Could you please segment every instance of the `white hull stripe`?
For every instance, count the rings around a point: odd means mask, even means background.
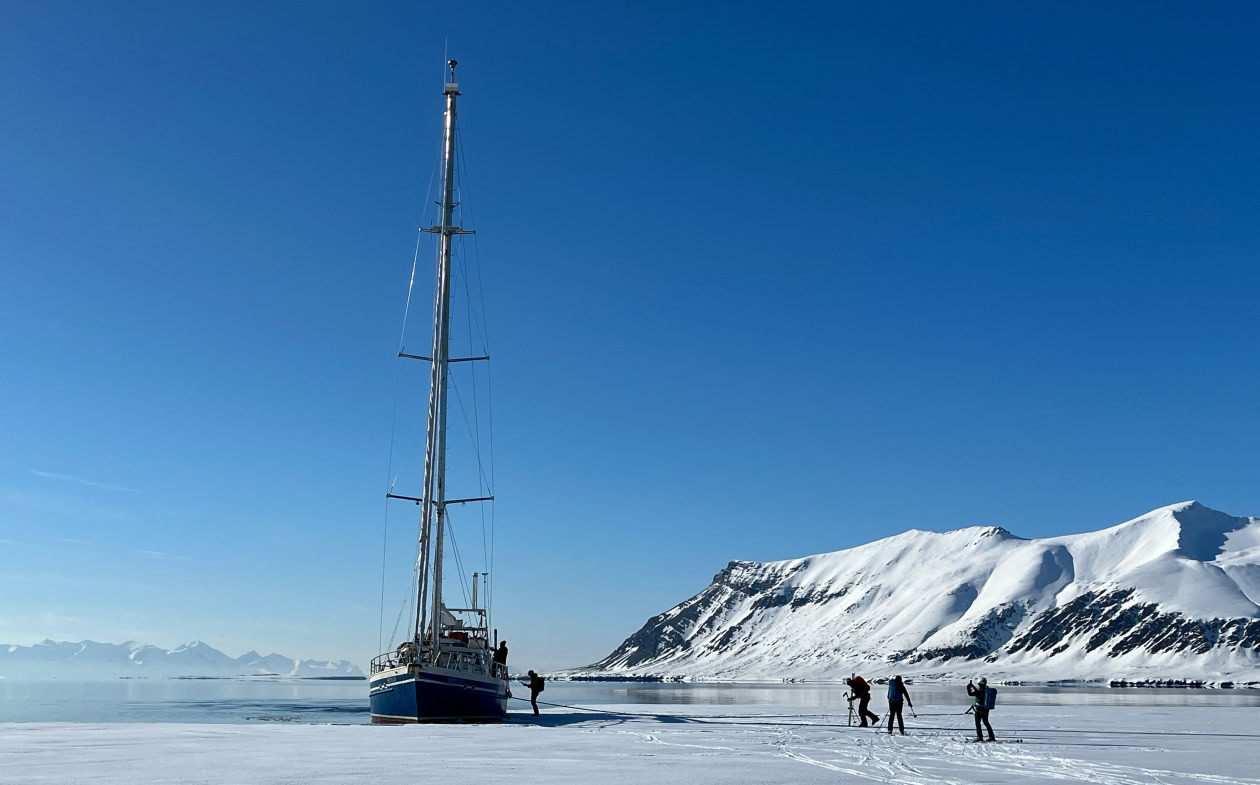
[[[413,678],[413,679],[402,680],[386,683],[370,689],[370,694],[387,691],[395,687],[413,683],[417,680]]]
[[[428,684],[439,685],[500,693],[506,685],[504,680],[495,680],[473,677],[463,674],[453,676],[428,670],[410,678],[406,678],[390,681],[383,679],[374,679],[369,682],[371,689],[410,683],[418,680]]]
[[[427,668],[417,672],[422,676],[426,676],[434,680],[449,680],[474,681],[486,684],[506,684],[510,680],[464,671],[449,671],[442,669]],[[369,683],[375,683],[400,676],[406,676],[409,672],[405,669],[400,669],[395,671],[376,673],[369,679]]]
[[[464,689],[471,692],[505,698],[509,696],[496,690],[458,685],[454,685],[431,682],[424,682],[425,684],[445,686],[454,689]],[[415,683],[417,680],[412,680],[395,682],[378,687],[372,688],[369,692],[369,696],[381,694],[391,691],[395,687]]]

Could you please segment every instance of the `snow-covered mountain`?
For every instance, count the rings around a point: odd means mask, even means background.
[[[298,677],[363,676],[362,671],[349,661],[294,660],[278,654],[264,656],[252,651],[234,659],[203,642],[194,641],[169,650],[130,641],[119,644],[101,643],[92,641],[64,642],[46,640],[33,646],[0,645],[0,678],[28,678],[91,679],[126,677],[180,677],[277,675]]]
[[[847,550],[778,562],[731,561],[700,594],[651,619],[607,657],[578,673],[732,678],[840,678],[857,669],[878,677],[892,671],[927,675],[986,674],[1013,679],[1260,679],[1260,519],[1232,517],[1192,501],[1169,506],[1101,531],[1042,539],[1022,539],[999,527],[973,527],[942,533],[915,530]]]

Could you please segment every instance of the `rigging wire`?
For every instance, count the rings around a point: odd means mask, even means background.
[[[495,543],[495,499],[489,500],[490,514],[489,567],[490,577],[487,582],[487,614],[492,616],[493,610],[494,584],[496,574],[494,565]],[[495,470],[492,403],[491,371],[487,367],[487,388],[489,427],[490,477],[492,487],[495,482]]]
[[[392,492],[402,471],[411,446],[416,442],[423,420],[417,419],[410,437],[404,445],[404,449],[399,461],[400,466],[399,473],[394,475],[390,483],[389,492]],[[414,283],[414,279],[419,247],[419,235],[423,233],[421,229],[418,233],[417,246],[417,256],[413,263],[411,280],[409,284],[407,309],[409,309],[411,297],[411,288]],[[435,260],[434,269],[434,278],[433,285],[436,293],[437,281],[437,265]],[[403,351],[404,347],[400,338],[399,354]],[[435,248],[435,258],[440,251]],[[397,406],[397,392],[395,398],[395,406]],[[419,540],[419,529],[417,535],[417,543]],[[426,191],[426,202],[429,195]],[[405,324],[406,318],[405,312],[404,319]],[[420,525],[418,522],[418,530]]]
[[[465,569],[462,562],[458,549],[453,525],[452,523],[449,508],[445,514],[447,534],[449,535],[452,549],[460,581],[460,585],[464,595],[466,608],[471,605],[471,601],[464,573]]]
[[[447,377],[455,391],[461,413],[473,444],[477,465],[479,491],[492,497],[494,493],[494,454],[492,389],[489,369],[486,374],[488,418],[489,475],[483,457],[478,384],[475,366],[470,366],[471,372],[473,417],[471,424],[459,389],[452,376]],[[483,355],[489,355],[488,326],[478,241],[474,233],[473,242],[480,310],[474,309],[468,255],[463,242],[457,245],[457,259],[466,300],[466,313],[469,346],[474,346],[474,332],[480,341]],[[396,369],[386,478],[387,493],[392,493],[405,466],[408,454],[419,428],[418,422],[398,458],[399,471],[394,472],[401,370]],[[416,558],[413,562],[413,574],[391,633],[390,649],[394,644],[405,611],[410,618],[420,602],[418,580],[422,557],[420,535],[418,531]],[[417,232],[399,336],[399,354],[404,351],[423,229]],[[378,647],[383,646],[383,627],[388,549],[389,503],[387,496],[384,518],[382,545],[382,569],[378,631]],[[453,185],[459,196],[456,206],[462,222],[465,211],[463,204],[467,178],[461,127],[456,123],[454,130],[458,140],[457,157],[453,168],[458,168],[460,176]],[[480,511],[483,547],[487,555],[483,562],[493,568],[494,550],[495,506],[491,500],[488,538],[485,508]],[[467,578],[448,510],[445,517],[451,539],[451,546],[465,600],[470,602]],[[424,205],[428,205],[444,147],[439,144],[425,194]],[[492,607],[493,575],[487,582],[485,606],[488,612]],[[435,263],[433,279],[436,300],[440,265]],[[442,81],[447,81],[446,59],[444,55]],[[467,213],[475,224],[475,217],[470,206]],[[435,248],[435,256],[440,256],[440,249]],[[422,514],[417,527],[422,527]]]
[[[470,348],[475,345],[474,330],[482,348],[482,354],[488,354],[488,332],[486,328],[485,297],[480,267],[479,247],[474,233],[474,249],[477,271],[477,286],[481,307],[480,312],[474,307],[467,253],[463,243],[458,244],[456,257],[465,294],[468,337]],[[447,378],[455,391],[462,418],[474,446],[478,476],[478,488],[487,495],[493,495],[493,449],[492,410],[489,415],[491,457],[489,477],[483,458],[479,398],[475,365],[471,370],[473,417],[471,423],[461,394],[453,376]],[[419,425],[405,444],[399,460],[399,472],[393,472],[401,368],[396,372],[387,479],[388,492],[392,492],[405,466],[405,462]],[[417,557],[413,565],[412,580],[391,634],[390,645],[392,649],[405,610],[411,616],[418,602],[419,587],[415,585],[419,570],[419,534],[417,540]],[[403,353],[418,261],[422,230],[417,235],[399,339],[399,352]],[[461,175],[454,184],[459,196],[458,205],[461,221],[464,214],[463,196],[466,190],[466,161],[463,155],[461,130],[457,124],[457,164]],[[378,645],[383,645],[383,616],[388,544],[388,502],[387,498],[382,551],[382,572]],[[445,516],[453,554],[458,570],[460,585],[466,601],[470,602],[467,579],[448,509]],[[494,516],[492,502],[489,539],[486,532],[486,513],[481,510],[483,548],[488,552],[488,564],[493,565]],[[425,204],[429,202],[441,157],[441,148],[439,144],[425,195]],[[492,607],[492,577],[487,583],[486,608]],[[440,264],[434,264],[433,283],[436,298]],[[489,384],[490,375],[487,370],[487,406],[493,407]],[[474,217],[469,207],[469,218]]]
[[[474,430],[474,442],[477,446],[479,467],[478,482],[479,493],[485,495],[484,469],[481,465],[480,450],[482,442],[480,424],[480,408],[478,398],[478,389],[475,365],[470,368],[473,406]],[[466,251],[461,243],[461,269],[463,273],[461,277],[465,294],[466,316],[468,327],[468,340],[470,349],[474,346],[472,332],[473,319],[472,298],[468,283],[470,277],[467,272],[468,267]],[[479,510],[483,544],[483,569],[488,572],[489,547],[487,538],[485,509]],[[488,356],[488,348],[483,339],[482,346],[482,355]]]
[[[399,352],[403,351],[405,339],[407,323],[415,279],[415,274],[418,263],[418,255],[420,248],[423,230],[418,228],[417,233],[415,249],[413,255],[413,262],[409,277],[406,300],[400,333],[399,346]],[[426,203],[428,200],[428,193],[426,192]]]
[[[409,598],[412,593],[410,585],[409,585],[400,606],[399,613],[392,631],[388,651],[394,650],[394,645],[403,616],[403,612],[409,609]],[[413,569],[413,579],[412,584],[417,576],[417,570]]]
[[[397,476],[393,471],[393,459],[395,446],[398,403],[402,365],[396,365],[395,380],[391,418],[389,456],[386,476],[387,494],[392,493],[397,481]],[[378,652],[383,644],[383,619],[386,579],[389,512],[390,500],[387,495],[384,500],[385,508],[382,543],[382,556],[380,602],[378,626]],[[417,230],[417,236],[400,333],[399,352],[403,351],[408,315],[418,259],[421,237],[421,232]],[[405,461],[408,449],[406,446],[399,462],[401,467]],[[432,172],[429,187],[432,185]],[[426,202],[429,195],[426,190]]]
[[[418,261],[418,256],[423,230],[418,228],[415,250],[410,274],[399,343],[399,352],[403,351],[407,322],[414,284]],[[424,210],[428,210],[429,199],[432,193],[432,189],[442,154],[442,145],[439,144],[436,151],[422,206],[422,219]]]
[[[408,618],[415,618],[417,626],[413,636],[423,634],[419,627],[419,605],[421,601],[422,588],[419,584],[421,558],[427,558],[427,553],[422,553],[420,548],[432,547],[425,543],[423,526],[428,509],[427,501],[417,520],[416,555],[413,561],[413,573],[410,585],[411,606],[408,610]],[[443,140],[439,139],[424,200],[424,210],[428,206],[433,184],[437,176],[437,172],[442,159],[445,145]],[[435,304],[433,318],[437,318],[437,301],[440,296],[438,288],[440,273],[440,243],[435,243],[432,282]],[[446,50],[450,39],[445,39],[444,44],[444,52],[440,82],[444,86],[447,80],[448,59]],[[434,224],[442,224],[440,207]],[[413,261],[412,281],[414,282],[415,261]],[[425,489],[421,494],[427,497],[429,489]],[[416,259],[418,260],[419,237],[418,237]],[[409,305],[411,293],[409,287],[408,300]],[[434,619],[434,625],[438,624],[440,620]],[[419,432],[419,421],[415,430]],[[402,350],[400,341],[400,354]]]
[[[468,284],[469,277],[467,273],[467,253],[462,243],[461,246],[461,269],[464,273],[461,277],[465,293],[466,317],[469,347],[473,347],[472,328],[473,319],[472,312],[472,299]],[[475,363],[470,370],[473,405],[474,427],[475,432],[474,441],[479,450],[482,443],[480,425],[480,410],[478,398],[478,389]],[[483,544],[483,569],[488,570],[488,543],[486,533],[486,522],[484,509],[479,511]],[[482,479],[485,473],[479,470],[478,483],[479,495],[485,495],[485,485]],[[484,341],[482,355],[488,355]]]
[[[464,421],[468,434],[472,437],[472,427],[468,419],[467,414],[459,388],[453,377],[448,377],[448,381],[451,387],[455,392],[461,415]],[[480,476],[479,483],[480,488],[483,481],[488,485],[489,481],[486,477],[483,463],[481,459],[479,445],[474,444],[474,453],[477,459],[478,471]],[[493,495],[494,491],[493,487],[487,487],[489,495]]]
[[[472,234],[474,255],[478,276],[478,286],[481,304],[481,308],[478,314],[480,321],[474,321],[472,326],[476,328],[484,350],[489,348],[487,315],[485,306],[484,288],[480,274],[480,267],[479,246],[476,234]],[[459,159],[461,174],[460,186],[461,200],[465,191],[470,191],[467,165],[463,155],[463,148],[462,135],[458,127],[456,133],[460,143],[457,149],[457,155]],[[476,224],[475,211],[471,203],[467,207],[469,218],[475,229]],[[462,200],[460,206],[461,215],[466,210]]]
[[[391,416],[390,441],[386,476],[387,494],[392,492],[399,476],[393,473],[393,465],[396,435],[398,405],[402,365],[396,365],[393,401]],[[378,624],[378,652],[382,646],[388,547],[389,499],[386,495],[385,504],[382,543],[382,556],[380,602]],[[403,352],[407,324],[418,262],[422,231],[418,230],[400,330],[399,353]],[[439,144],[422,204],[428,204],[441,153],[441,147]],[[410,444],[415,438],[415,431],[405,446],[399,461],[401,473]],[[391,649],[397,629],[397,622],[391,635]],[[413,565],[413,578],[417,571]],[[417,562],[419,557],[417,537]],[[408,594],[412,591],[409,585]]]
[[[448,380],[455,392],[459,409],[472,443],[478,471],[478,489],[492,496],[494,492],[492,485],[486,474],[485,463],[482,456],[482,440],[480,434],[480,420],[475,370],[475,366],[471,369],[472,375],[472,384],[473,422],[469,421],[468,410],[453,374]],[[473,341],[472,332],[477,323],[473,317],[472,298],[468,284],[469,278],[466,250],[461,242],[455,259],[459,267],[461,282],[465,291],[466,316],[470,351],[476,347]],[[488,355],[488,345],[478,326],[478,336],[481,340],[482,355]],[[484,531],[485,523],[483,510],[482,514],[483,538],[483,549],[487,545]],[[461,220],[463,211],[462,190],[461,191]]]
[[[477,287],[480,301],[482,354],[489,355],[488,313],[485,301],[485,292],[479,248],[478,236],[475,232],[472,236],[473,244],[474,264],[477,274]],[[489,483],[490,491],[487,495],[494,495],[495,475],[495,460],[494,441],[492,368],[488,362],[486,372],[489,463],[490,469]],[[490,578],[487,583],[486,598],[487,613],[493,613],[493,590],[496,574],[494,567],[496,511],[496,503],[493,499],[489,502],[490,512],[489,519],[490,527],[488,554]],[[463,157],[463,142],[461,130],[457,125],[455,130],[459,141],[458,152],[460,158],[462,178],[461,195],[464,188],[468,188],[470,181],[466,161]],[[471,221],[476,226],[475,210],[470,203],[468,210]],[[482,507],[483,527],[485,511]]]
[[[390,500],[387,495],[392,492],[397,478],[393,472],[393,462],[396,434],[398,403],[401,373],[401,365],[396,365],[393,401],[391,416],[390,439],[386,480],[387,494],[384,500],[384,518],[382,544],[382,555],[380,603],[378,626],[378,653],[383,645],[383,619],[386,579],[389,512]],[[405,336],[406,325],[420,244],[420,232],[418,231],[401,329],[399,353],[402,351],[402,342]],[[405,459],[406,450],[400,461],[400,465]]]
[[[389,515],[389,497],[384,499],[385,507],[383,533],[381,579],[379,616],[378,623],[378,653],[382,652],[383,640],[383,616],[385,604],[385,589],[386,579],[388,531]]]

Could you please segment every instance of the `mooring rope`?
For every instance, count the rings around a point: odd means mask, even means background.
[[[683,719],[702,719],[702,717],[693,717],[686,715],[674,715],[663,713],[645,713],[620,711],[547,702],[539,700],[535,702],[539,705],[557,707],[602,714],[620,716],[636,716],[654,718],[665,717]],[[530,703],[531,699],[512,695],[509,699]]]

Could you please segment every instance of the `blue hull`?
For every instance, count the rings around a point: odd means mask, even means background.
[[[506,717],[509,692],[506,681],[468,678],[456,674],[435,672],[431,670],[417,670],[373,678],[370,682],[370,708],[373,723],[402,723],[438,721],[477,720],[500,720]]]

